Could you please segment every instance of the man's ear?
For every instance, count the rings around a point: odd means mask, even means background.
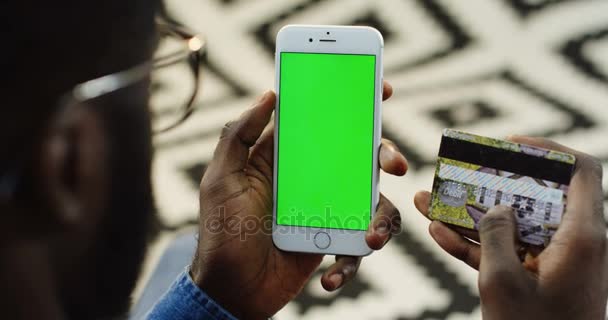
[[[36,185],[41,197],[48,208],[48,212],[40,212],[41,220],[46,221],[46,230],[50,232],[61,230],[94,226],[103,211],[104,198],[107,190],[107,147],[107,143],[102,118],[98,112],[91,108],[83,105],[76,105],[71,108],[67,108],[52,119],[48,132],[42,141],[39,159],[40,181]]]

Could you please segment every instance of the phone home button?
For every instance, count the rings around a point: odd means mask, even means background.
[[[322,249],[326,249],[330,246],[331,242],[331,239],[329,235],[325,232],[318,232],[314,237],[314,243],[317,248]]]

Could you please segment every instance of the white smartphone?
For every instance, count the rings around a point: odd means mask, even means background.
[[[275,128],[273,198],[273,242],[280,250],[290,251],[360,256],[370,254],[372,250],[366,245],[365,237],[378,203],[378,154],[381,137],[381,108],[383,85],[382,56],[384,39],[377,30],[367,27],[288,25],[278,32],[276,44],[276,91],[278,95],[275,119]]]

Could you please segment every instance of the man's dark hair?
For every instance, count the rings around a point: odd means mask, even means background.
[[[51,1],[7,0],[0,3],[0,11],[4,13],[3,21],[7,28],[0,62],[5,104],[0,110],[0,146],[3,151],[3,157],[18,157],[27,151],[23,147],[43,133],[42,124],[55,110],[59,97],[78,83],[124,69],[148,59],[157,42],[154,36],[154,16],[158,6],[158,0],[102,0],[90,1],[68,0]]]

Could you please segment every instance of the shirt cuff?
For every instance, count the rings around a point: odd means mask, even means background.
[[[169,319],[180,320],[201,319],[236,320],[236,318],[223,308],[196,285],[191,278],[188,272],[189,266],[185,271],[181,273],[169,289],[156,304],[146,318],[150,320],[160,320]]]

